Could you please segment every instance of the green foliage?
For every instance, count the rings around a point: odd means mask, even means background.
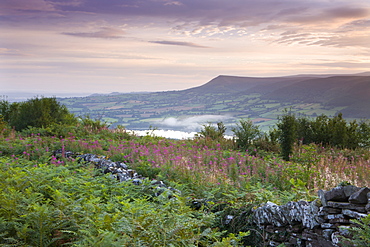
[[[54,98],[36,98],[24,102],[18,103],[13,103],[11,104],[3,100],[0,104],[0,113],[8,124],[13,127],[18,131],[23,130],[29,127],[34,127],[39,128],[46,127],[57,124],[71,124],[75,122],[74,116],[67,110],[66,106],[62,105]]]
[[[51,166],[44,164],[37,164],[21,159],[13,160],[6,158],[0,158],[0,167],[2,171],[0,175],[0,245],[42,246],[59,246],[66,245],[89,246],[238,246],[238,241],[247,233],[233,234],[226,237],[216,228],[211,227],[214,221],[214,214],[201,211],[197,212],[187,205],[187,198],[177,196],[170,199],[166,196],[154,197],[145,192],[146,184],[150,187],[150,181],[144,181],[144,187],[135,186],[130,182],[117,183],[108,176],[97,176],[93,177],[90,171],[73,162],[62,166]]]
[[[236,142],[238,148],[242,150],[245,150],[250,149],[254,140],[261,136],[261,131],[260,131],[258,126],[254,125],[251,120],[246,120],[240,119],[236,126],[237,127],[233,127],[232,130],[235,136],[237,137]]]
[[[312,143],[344,149],[354,149],[364,147],[368,147],[370,144],[370,124],[363,121],[359,124],[355,120],[348,123],[343,117],[341,113],[331,118],[324,115],[319,116],[312,120],[304,116],[298,117],[298,118],[293,114],[287,113],[279,118],[277,125],[280,135],[280,142],[284,159],[289,160],[289,156],[292,152],[293,144],[299,140],[301,144],[308,144]]]
[[[226,129],[225,125],[221,122],[217,122],[215,127],[212,123],[209,123],[205,125],[203,125],[203,127],[199,133],[198,133],[200,137],[212,139],[210,140],[219,140],[223,138],[226,131]]]
[[[280,132],[280,141],[282,153],[282,157],[287,161],[290,160],[290,156],[293,152],[293,146],[297,138],[297,124],[296,119],[294,114],[290,113],[286,113],[286,114],[280,117],[277,126]]]
[[[281,142],[283,134],[292,134],[299,138],[306,136],[314,140],[313,120],[292,117],[294,119],[281,117],[281,127],[257,138],[249,138],[259,131],[250,121],[240,122],[238,131],[245,135],[246,143],[256,149],[253,153],[235,150],[234,141],[223,138],[226,128],[221,122],[216,126],[208,125],[201,138],[190,140],[168,140],[150,135],[143,137],[130,136],[123,127],[112,129],[104,122],[87,118],[75,124],[54,124],[47,127],[31,127],[18,132],[13,131],[8,135],[0,135],[0,245],[10,246],[164,246],[215,246],[261,246],[258,229],[251,228],[250,209],[258,204],[270,201],[280,204],[293,200],[315,200],[314,191],[345,180],[357,186],[368,185],[368,150],[359,148],[351,150],[327,149],[315,144],[308,145],[301,143],[292,147],[289,162],[284,161],[276,153],[270,152],[275,146],[279,137]],[[94,165],[82,163],[61,156],[53,157],[51,151],[59,149],[83,153],[92,153],[107,157],[114,161],[123,161],[140,174],[148,178],[142,180],[141,187],[128,182],[119,183],[94,169]],[[339,146],[348,141],[347,136],[338,134],[344,127],[344,123],[340,116],[333,121],[324,117],[318,118],[324,134],[329,123],[331,127],[338,126],[338,133],[328,137],[335,137]],[[165,184],[181,191],[181,195],[167,189],[158,197],[154,195],[157,188],[155,180],[163,180]],[[359,133],[369,133],[369,125],[353,123],[345,126]],[[226,215],[236,216],[230,224],[223,223]],[[202,202],[196,211],[191,201]],[[289,132],[290,123],[296,129],[295,133]]]
[[[351,238],[345,237],[341,237],[341,246],[349,246],[347,247],[354,246],[370,246],[370,215],[367,215],[367,216],[359,220],[356,219],[351,221],[357,226],[353,227],[344,229],[344,230],[348,230],[351,236]]]

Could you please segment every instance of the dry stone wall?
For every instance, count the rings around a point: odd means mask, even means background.
[[[370,189],[366,187],[361,188],[351,185],[345,186],[338,186],[329,191],[319,190],[317,200],[310,202],[304,201],[292,202],[279,206],[271,202],[269,202],[253,211],[253,222],[260,228],[263,233],[264,241],[269,246],[278,246],[282,244],[286,246],[311,247],[327,247],[340,246],[339,241],[339,235],[350,237],[347,229],[353,226],[352,219],[360,219],[370,214]],[[52,154],[56,157],[75,157],[81,162],[86,162],[94,164],[96,168],[106,174],[110,174],[112,178],[121,182],[126,181],[130,181],[136,185],[141,185],[145,179],[134,170],[128,168],[126,164],[122,162],[114,162],[102,156],[98,156],[94,154],[87,154],[79,155],[69,151],[57,150]],[[181,194],[181,192],[175,189],[165,185],[162,181],[152,180],[149,186],[155,197],[164,194],[170,198],[174,194]],[[200,209],[204,204],[203,200],[195,201],[190,204],[193,208]],[[235,217],[232,215],[226,215],[225,224],[231,224]]]
[[[254,212],[254,221],[264,233],[264,237],[269,246],[277,246],[283,243],[287,246],[301,246],[326,247],[339,246],[340,235],[350,237],[347,229],[353,226],[352,219],[360,219],[370,214],[370,189],[366,187],[361,188],[350,185],[345,186],[338,186],[329,191],[318,190],[318,195],[319,199],[311,202],[302,201],[296,202],[290,202],[284,205],[280,206],[270,202],[258,208]]]

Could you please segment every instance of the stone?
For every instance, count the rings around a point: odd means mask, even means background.
[[[128,168],[126,164],[122,162],[115,162],[116,166],[121,168],[127,170]]]
[[[351,227],[352,226],[341,226],[340,225],[339,230],[340,235],[347,237],[350,237],[351,234],[349,230]]]
[[[342,214],[350,217],[355,219],[359,219],[367,216],[367,214],[359,213],[358,212],[347,209],[343,209],[342,212]]]
[[[362,188],[356,192],[352,194],[349,198],[349,202],[354,203],[360,204],[364,204],[368,203],[368,197],[367,195],[370,191],[370,189],[366,187],[365,187],[363,188]]]
[[[370,210],[370,203],[368,203],[365,208],[365,209],[369,214]]]
[[[324,218],[328,220],[333,219],[337,219],[344,218],[344,215],[342,214],[335,214],[331,215],[328,215]]]
[[[344,186],[343,189],[345,196],[348,198],[354,193],[358,191],[359,189],[360,191],[360,188],[352,185],[346,185],[348,186]]]
[[[321,190],[318,191],[318,196],[321,201],[322,205],[322,206],[326,207],[327,205],[327,201],[325,197],[325,192],[327,191]]]
[[[133,179],[132,182],[133,184],[138,185],[142,184],[142,180],[140,179]]]
[[[224,224],[225,222],[226,225],[230,224],[231,220],[232,221],[234,217],[233,215],[227,215],[225,218]]]
[[[333,224],[329,223],[322,223],[321,226],[321,228],[326,229],[334,229],[337,227]]]
[[[302,221],[303,226],[308,228],[311,229],[316,228],[314,227],[321,225],[319,224],[323,222],[318,222],[317,215],[319,211],[319,208],[316,201],[313,201],[306,206],[304,207],[304,211]]]
[[[330,235],[329,239],[325,239],[324,236],[319,236],[317,240],[314,243],[313,241],[312,247],[332,247],[336,246],[329,240],[331,240],[331,236]]]
[[[338,186],[329,191],[325,192],[324,196],[326,201],[333,201],[344,202],[348,200],[348,198],[345,194],[344,191],[344,187],[346,186]]]
[[[331,240],[331,235],[336,231],[332,229],[325,229],[324,231],[323,229],[322,237],[323,235],[324,239],[329,240]]]
[[[339,232],[334,232],[331,236],[331,240],[334,245],[337,246],[338,246],[338,245],[340,241]]]
[[[295,222],[302,222],[303,217],[304,213],[304,206],[307,206],[308,204],[309,203],[302,201],[298,201],[300,202],[288,202],[287,204],[280,206],[281,209],[285,217],[289,224],[293,224]]]
[[[346,224],[350,224],[351,222],[349,219],[345,218],[334,218],[336,219],[331,219],[330,218],[329,223],[336,224],[334,223]]]
[[[356,211],[363,213],[365,213],[366,212],[365,207],[365,205],[352,204],[347,202],[333,202],[329,201],[328,204],[329,207],[344,209],[348,209]]]
[[[335,214],[341,213],[342,209],[338,208],[326,207],[321,207],[319,211],[319,215]]]

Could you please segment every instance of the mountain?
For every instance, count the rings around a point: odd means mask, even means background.
[[[337,75],[324,77],[326,75],[302,75],[283,77],[270,77],[266,78],[246,77],[224,76],[219,76],[204,85],[186,90],[184,91],[198,93],[226,93],[238,95],[256,93],[260,94],[262,100],[271,100],[288,103],[318,103],[325,106],[338,107],[345,107],[342,112],[352,117],[361,117],[365,118],[370,116],[370,82],[370,72],[360,73],[362,74],[350,75]]]
[[[219,120],[229,125],[233,124],[240,118],[250,118],[265,129],[274,124],[278,117],[282,115],[285,109],[291,109],[292,112],[313,117],[323,114],[333,116],[342,111],[344,118],[369,119],[370,115],[370,72],[351,75],[299,75],[276,77],[246,77],[221,75],[200,86],[184,90],[133,94],[129,93],[123,94],[95,95],[79,98],[58,99],[61,103],[65,104],[73,114],[83,116],[88,114],[93,118],[98,118],[111,123],[123,125],[130,129],[146,129],[150,126],[166,129],[184,130],[193,126],[193,121],[214,122]]]
[[[241,77],[221,75],[201,86],[192,88],[184,91],[190,92],[205,93],[238,93],[243,91],[256,92],[267,91],[265,90],[271,91],[270,87],[273,86],[275,87],[288,86],[293,83],[310,78],[311,77],[288,78],[290,77],[268,77],[264,78],[252,77]]]

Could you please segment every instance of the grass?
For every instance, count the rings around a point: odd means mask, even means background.
[[[232,140],[199,138],[188,140],[172,140],[151,136],[138,137],[126,134],[124,128],[120,131],[108,129],[104,125],[94,129],[81,126],[73,129],[65,137],[44,135],[40,132],[24,134],[9,130],[0,134],[0,157],[1,175],[0,243],[21,246],[61,246],[66,243],[78,246],[143,246],[155,243],[177,246],[257,246],[258,237],[251,232],[248,239],[247,227],[251,227],[250,219],[246,218],[242,226],[234,228],[220,223],[227,212],[251,208],[269,201],[281,204],[294,200],[312,200],[316,198],[316,191],[320,189],[328,190],[345,181],[360,187],[369,185],[370,169],[370,157],[368,149],[346,150],[324,148],[314,144],[296,146],[289,162],[282,160],[278,153],[267,152],[260,149],[236,150]],[[91,153],[105,156],[113,161],[121,161],[147,178],[143,180],[143,186],[134,186],[131,182],[117,183],[108,176],[97,172],[92,165],[79,163],[73,159],[53,157],[52,151],[58,149],[69,150],[75,153]],[[174,199],[167,197],[154,197],[150,190],[150,184],[153,179],[162,180],[165,184],[181,191]],[[201,210],[195,210],[192,206],[194,201],[201,202]]]

